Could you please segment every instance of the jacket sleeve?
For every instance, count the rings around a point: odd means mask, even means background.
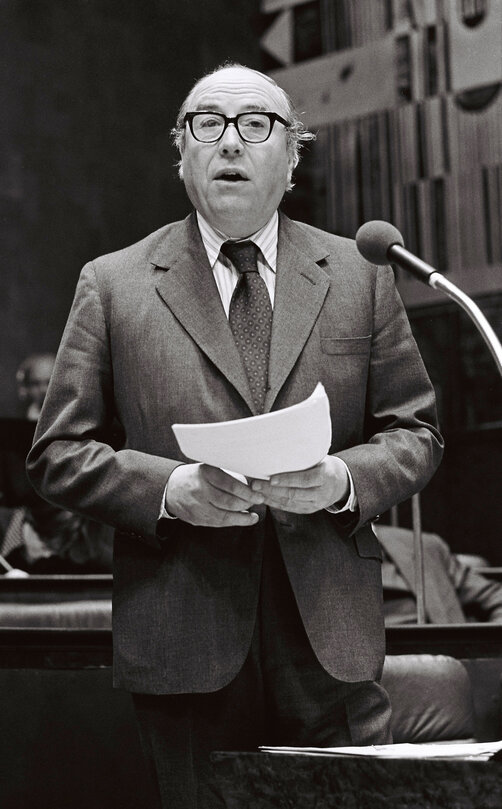
[[[366,396],[365,442],[336,453],[346,463],[353,477],[359,509],[359,519],[354,529],[374,518],[395,504],[406,500],[425,486],[438,466],[443,453],[443,440],[438,430],[434,392],[412,333],[404,307],[396,289],[392,269],[388,267],[379,269],[376,275],[373,313],[373,327]]]
[[[449,553],[448,573],[455,587],[459,600],[466,615],[472,620],[502,623],[502,585],[498,582],[489,580],[475,570],[460,562],[455,555]]]
[[[111,436],[114,414],[113,374],[109,332],[94,267],[91,262],[82,270],[72,307],[62,339],[55,366],[35,435],[34,444],[27,458],[27,473],[34,487],[44,498],[61,507],[71,510],[139,537],[155,536],[163,493],[170,474],[180,462],[129,449],[113,449]]]

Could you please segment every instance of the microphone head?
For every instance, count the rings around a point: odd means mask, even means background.
[[[388,249],[395,244],[404,247],[404,240],[399,230],[386,221],[374,220],[361,225],[356,234],[356,244],[358,249],[362,256],[372,264],[381,265],[389,264]]]

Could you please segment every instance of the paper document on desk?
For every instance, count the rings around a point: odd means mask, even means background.
[[[329,450],[331,442],[331,425],[328,399],[323,385],[319,382],[312,394],[305,400],[292,406],[257,416],[223,422],[196,424],[173,424],[173,430],[181,450],[191,460],[202,462],[251,478],[267,479],[273,474],[310,468],[321,461]]]
[[[308,747],[269,747],[263,746],[259,748],[261,752],[315,756],[349,756],[409,759],[464,759],[487,760],[491,758],[502,749],[502,740],[493,742],[467,743],[424,743],[420,744],[402,743],[395,744],[324,748]]]

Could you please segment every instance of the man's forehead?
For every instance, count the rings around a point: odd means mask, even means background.
[[[39,358],[33,362],[27,369],[30,379],[41,379],[48,378],[51,376],[54,364],[54,360],[50,358]]]
[[[284,97],[278,87],[263,75],[250,69],[242,68],[224,68],[203,78],[195,87],[189,97],[189,106],[193,109],[199,108],[210,103],[212,99],[216,101],[227,98],[245,103],[249,100],[250,106],[263,106],[263,109],[287,113]]]

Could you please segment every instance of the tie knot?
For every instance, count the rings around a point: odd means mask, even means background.
[[[257,261],[258,247],[250,240],[238,242],[226,241],[221,247],[221,251],[233,264],[239,273],[254,272],[258,271]]]

